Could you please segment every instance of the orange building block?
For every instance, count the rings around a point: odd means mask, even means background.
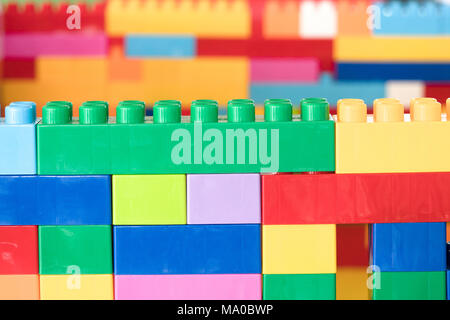
[[[367,24],[369,17],[367,10],[371,3],[367,0],[338,0],[337,3],[338,29],[338,35],[348,35],[369,36],[371,32],[368,27]]]
[[[263,35],[267,38],[299,38],[299,2],[291,0],[282,1],[276,0],[268,0],[265,6],[263,16]]]
[[[141,80],[142,74],[141,70],[142,67],[141,60],[137,59],[127,59],[124,55],[123,51],[123,47],[117,45],[110,48],[110,54],[108,58],[108,76],[109,80],[114,81],[137,81]]]
[[[39,300],[39,275],[0,275],[0,300]]]

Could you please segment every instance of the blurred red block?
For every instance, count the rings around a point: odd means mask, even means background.
[[[3,77],[6,78],[31,78],[31,79],[35,77],[35,58],[5,58],[3,64]]]

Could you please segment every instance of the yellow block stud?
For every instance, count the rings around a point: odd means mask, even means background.
[[[113,224],[118,225],[155,225],[186,224],[186,175],[114,175],[112,183],[113,207]]]
[[[114,298],[113,287],[113,275],[80,275],[74,274],[72,275],[40,275],[40,290],[41,300],[111,300]]]
[[[337,109],[338,121],[343,122],[366,122],[367,116],[367,107],[363,100],[359,99],[340,99],[337,103]]]
[[[413,109],[411,115],[411,121],[441,121],[441,110],[442,106],[439,102],[435,101],[427,101],[419,100],[414,103]]]
[[[263,274],[309,274],[336,273],[336,225],[318,225],[263,225],[262,243],[263,249]]]
[[[404,107],[401,103],[397,102],[385,101],[378,101],[376,104],[375,101],[373,106],[374,122],[402,122],[404,119]]]
[[[410,117],[412,122],[414,119],[414,107],[415,103],[419,101],[425,102],[429,101],[428,102],[438,101],[435,98],[421,97],[417,98],[412,98],[410,102]]]

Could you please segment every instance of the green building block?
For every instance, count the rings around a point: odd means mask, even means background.
[[[99,106],[89,105],[80,110],[80,118],[84,119],[81,125],[77,119],[69,120],[70,109],[62,107],[57,111],[55,105],[44,106],[42,123],[37,125],[37,147],[38,173],[42,175],[103,174],[170,174],[203,173],[237,173],[335,171],[335,123],[331,120],[320,120],[310,115],[303,120],[298,117],[287,120],[289,112],[282,108],[275,108],[277,103],[271,103],[266,106],[266,112],[271,112],[271,116],[254,120],[254,108],[246,102],[235,102],[228,105],[229,118],[220,118],[215,122],[208,106],[216,108],[212,103],[206,104],[200,109],[199,104],[195,105],[195,121],[183,116],[175,109],[182,107],[175,104],[158,104],[157,117],[158,123],[154,123],[152,118],[138,115],[136,110],[126,108],[120,109],[121,123],[117,123],[113,117],[103,123],[98,123],[100,117],[94,121],[89,121],[89,117]],[[52,119],[59,119],[56,123],[48,120],[46,108],[52,108]],[[131,116],[127,117],[126,112],[136,112]]]
[[[372,291],[372,296],[373,300],[445,300],[446,296],[446,286],[445,271],[440,272],[374,272],[372,276],[374,285],[374,289]]]
[[[263,274],[263,299],[266,300],[336,300],[336,274]]]
[[[113,224],[118,225],[155,225],[186,224],[186,175],[115,175],[112,177],[113,219]]]
[[[73,274],[113,274],[112,259],[112,235],[111,226],[39,226],[39,264],[40,274],[54,275]]]

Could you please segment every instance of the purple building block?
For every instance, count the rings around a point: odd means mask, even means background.
[[[249,224],[261,222],[261,205],[260,174],[194,174],[192,175],[187,175],[187,224]]]

